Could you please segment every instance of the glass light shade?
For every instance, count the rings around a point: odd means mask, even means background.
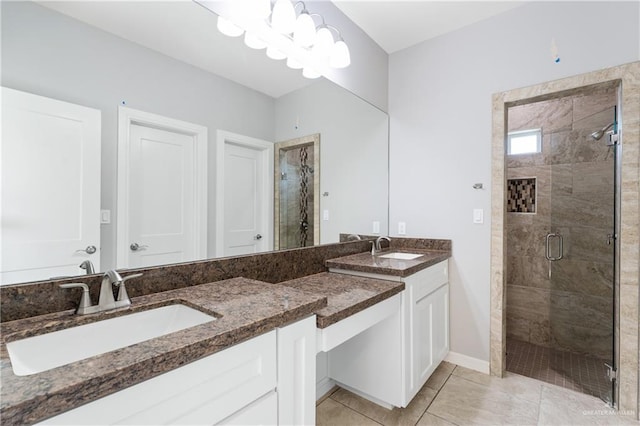
[[[290,0],[277,0],[274,5],[271,20],[272,28],[276,31],[282,34],[291,34],[294,30],[296,19],[296,14],[293,5]]]
[[[299,46],[306,47],[310,47],[314,42],[316,35],[315,23],[311,17],[308,13],[302,12],[296,20],[293,34],[294,43]]]
[[[246,32],[245,34],[244,41],[247,46],[253,49],[263,49],[267,47],[266,43],[261,39],[259,38],[254,34],[250,32]]]
[[[343,40],[339,40],[333,47],[331,55],[329,61],[329,65],[334,68],[344,68],[350,66],[350,53],[347,45]]]
[[[303,76],[306,78],[311,79],[315,79],[320,77],[322,75],[313,69],[308,67],[305,67],[303,70]]]
[[[303,66],[300,62],[296,60],[291,57],[289,57],[286,63],[289,68],[294,69],[302,69],[303,67]]]
[[[220,32],[225,35],[232,37],[237,37],[243,34],[244,30],[233,23],[227,19],[221,16],[218,16],[217,23],[217,27]]]
[[[266,55],[270,58],[276,60],[281,60],[286,58],[288,56],[278,49],[271,46],[269,46],[266,51]]]
[[[258,18],[262,19],[266,19],[271,13],[271,0],[253,0],[252,8],[254,15]]]
[[[330,30],[326,27],[321,27],[317,32],[313,47],[313,54],[319,59],[326,59],[331,55],[334,44],[333,36]]]

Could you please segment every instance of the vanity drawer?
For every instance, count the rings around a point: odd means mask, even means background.
[[[45,420],[40,424],[112,424],[116,423],[135,424],[214,424],[226,418],[276,388],[277,359],[276,330],[263,335],[128,388],[52,418]]]

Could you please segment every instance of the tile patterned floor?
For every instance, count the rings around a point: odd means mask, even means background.
[[[343,426],[360,425],[460,425],[598,425],[613,424],[638,426],[640,423],[629,417],[622,417],[611,411],[597,398],[508,372],[503,379],[490,376],[449,363],[443,362],[409,405],[403,409],[388,410],[343,389],[337,388],[317,403],[317,425]]]
[[[606,378],[607,371],[604,360],[579,354],[544,347],[512,339],[507,339],[507,362],[506,369],[511,372],[540,380],[566,388],[604,399],[608,399],[611,391],[611,382]]]

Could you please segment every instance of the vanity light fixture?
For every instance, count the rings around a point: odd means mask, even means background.
[[[309,12],[302,0],[294,3],[290,0],[276,0],[272,8],[270,0],[234,0],[226,15],[218,17],[217,27],[220,32],[231,37],[237,37],[243,35],[246,46],[255,49],[266,49],[266,55],[275,60],[286,59],[287,66],[293,69],[303,69],[303,75],[307,78],[318,78],[330,68],[345,68],[351,64],[349,49],[338,29],[326,23],[321,15]],[[321,22],[316,27],[315,16]]]

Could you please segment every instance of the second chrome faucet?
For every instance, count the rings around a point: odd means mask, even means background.
[[[375,241],[371,241],[372,247],[371,252],[372,256],[378,254],[376,253],[382,250],[381,246],[381,242],[382,240],[386,240],[390,244],[391,239],[390,238],[385,236],[380,236],[382,237],[378,237]]]
[[[116,270],[109,270],[103,276],[100,291],[99,301],[97,305],[92,305],[88,286],[84,283],[71,283],[59,285],[62,288],[71,288],[80,287],[84,290],[78,307],[76,313],[81,315],[95,313],[105,311],[122,307],[129,306],[131,302],[126,290],[125,282],[130,279],[142,276],[142,274],[135,274],[129,275],[123,278]],[[119,287],[117,299],[113,296],[113,285]]]

